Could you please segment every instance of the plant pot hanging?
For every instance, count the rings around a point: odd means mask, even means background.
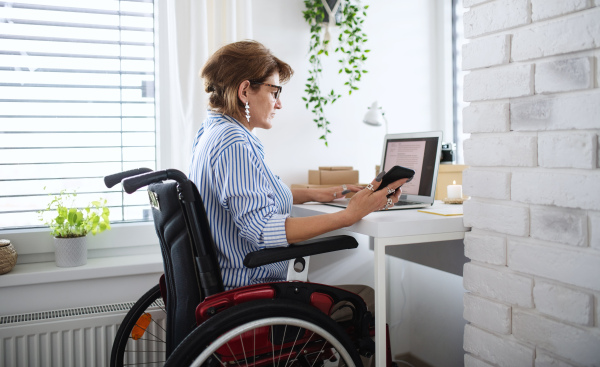
[[[361,48],[367,41],[366,35],[362,30],[364,20],[368,6],[361,5],[359,0],[304,0],[306,9],[302,12],[305,20],[310,26],[310,44],[308,57],[310,62],[309,73],[305,90],[307,96],[303,97],[307,109],[313,113],[313,122],[324,132],[319,138],[328,146],[327,136],[331,132],[329,128],[330,122],[325,116],[324,109],[327,104],[332,104],[342,96],[333,89],[329,92],[321,90],[321,81],[322,69],[321,56],[328,56],[330,47],[329,24],[331,19],[335,17],[335,24],[339,26],[338,44],[333,52],[341,56],[338,60],[340,69],[338,73],[344,76],[343,88],[347,89],[350,96],[353,91],[358,90],[357,84],[361,79],[362,75],[368,71],[363,69],[363,64],[367,59],[366,55],[370,50]],[[322,36],[323,27],[327,28]]]

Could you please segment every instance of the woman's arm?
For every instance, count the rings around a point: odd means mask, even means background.
[[[329,202],[335,199],[343,198],[345,195],[351,192],[360,192],[365,187],[354,185],[349,185],[347,185],[345,191],[342,185],[328,188],[310,188],[292,189],[293,201],[294,204],[301,204],[312,201],[321,202]]]
[[[367,189],[362,190],[353,196],[347,208],[341,211],[335,213],[306,217],[290,217],[286,219],[285,226],[286,235],[288,243],[297,243],[331,231],[347,227],[355,223],[371,212],[384,208],[387,203],[387,191],[385,188],[377,192]],[[401,193],[401,189],[399,187],[391,197],[392,201],[396,203]],[[408,179],[401,179],[388,186],[391,187],[398,187],[405,183]],[[374,191],[379,187],[380,182],[376,179],[371,183]]]

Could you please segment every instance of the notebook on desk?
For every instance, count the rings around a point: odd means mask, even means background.
[[[435,132],[387,134],[384,140],[381,166],[386,172],[397,164],[415,170],[415,177],[409,182],[402,186],[402,194],[398,203],[387,210],[422,208],[431,206],[434,202],[436,184],[441,152],[442,131],[433,131]],[[341,199],[326,204],[345,208],[348,204],[349,199]]]

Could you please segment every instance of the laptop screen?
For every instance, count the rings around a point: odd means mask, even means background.
[[[412,181],[402,186],[402,199],[423,201],[433,203],[435,194],[435,190],[441,150],[441,132],[427,132],[423,133],[386,134],[381,168],[387,171],[397,164],[415,170],[415,175]]]

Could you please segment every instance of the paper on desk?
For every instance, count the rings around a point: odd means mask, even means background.
[[[429,209],[417,210],[420,212],[444,216],[456,216],[463,215],[463,206],[461,205],[448,205],[441,208]]]

